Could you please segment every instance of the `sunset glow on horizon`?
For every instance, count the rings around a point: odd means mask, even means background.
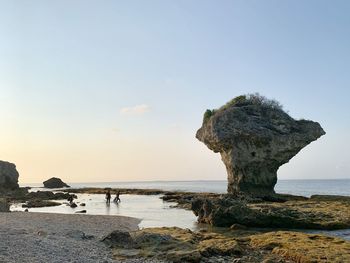
[[[281,102],[292,117],[310,119],[320,123],[327,134],[309,145],[278,171],[279,179],[325,179],[350,178],[350,165],[348,154],[350,143],[350,77],[350,17],[348,13],[350,2],[340,0],[338,5],[325,1],[310,1],[302,4],[292,1],[164,1],[124,1],[65,1],[5,1],[0,11],[0,30],[2,37],[0,44],[0,116],[1,120],[0,159],[15,163],[20,174],[20,183],[39,183],[55,175],[66,182],[99,182],[165,180],[226,180],[226,171],[219,154],[213,153],[194,137],[201,124],[204,110],[219,107],[237,95],[257,92]]]

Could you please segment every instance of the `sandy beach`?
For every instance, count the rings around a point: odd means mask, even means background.
[[[0,213],[0,262],[4,262],[8,263],[13,262],[119,262],[113,260],[111,251],[104,243],[100,242],[100,238],[114,230],[124,230],[129,231],[138,229],[139,219],[127,217],[115,216],[78,215],[37,213],[13,212],[11,213]],[[143,260],[128,260],[122,262],[146,262]]]

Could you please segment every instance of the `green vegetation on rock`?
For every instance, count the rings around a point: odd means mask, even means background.
[[[283,105],[276,100],[272,99],[268,99],[267,97],[263,96],[258,93],[255,93],[251,94],[241,95],[234,98],[218,109],[212,109],[214,110],[207,109],[204,114],[203,119],[204,123],[209,120],[211,116],[212,116],[217,112],[223,111],[231,107],[237,106],[236,107],[251,105],[258,105],[272,109],[281,110],[283,110]]]

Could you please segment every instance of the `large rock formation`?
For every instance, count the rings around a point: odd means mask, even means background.
[[[316,122],[305,120],[295,120],[283,111],[279,103],[273,100],[269,100],[257,94],[255,95],[245,95],[237,97],[219,109],[211,111],[207,110],[205,114],[202,126],[197,132],[196,137],[201,141],[207,145],[207,147],[215,152],[219,152],[226,167],[228,175],[228,193],[246,192],[255,195],[270,195],[274,193],[274,187],[277,181],[277,171],[281,165],[285,164],[303,148],[310,143],[325,134],[321,126]]]
[[[57,188],[70,187],[70,186],[63,182],[60,178],[53,177],[43,182],[45,188]]]
[[[0,161],[0,190],[14,190],[19,188],[18,181],[19,174],[16,168],[15,164],[3,161]]]

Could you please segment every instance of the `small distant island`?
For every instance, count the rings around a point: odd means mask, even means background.
[[[63,182],[60,178],[53,177],[43,182],[44,187],[47,188],[61,188],[68,187],[66,188],[70,187],[70,186]]]

